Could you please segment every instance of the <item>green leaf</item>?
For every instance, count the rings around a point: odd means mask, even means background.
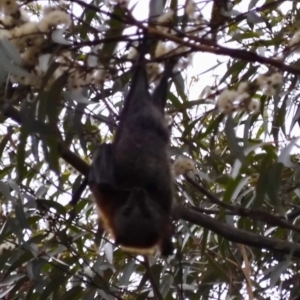
[[[6,57],[10,58],[16,65],[21,65],[22,63],[22,59],[20,54],[18,50],[14,44],[10,42],[11,41],[4,37],[2,37],[0,41],[0,47],[4,54],[5,52]]]
[[[17,168],[16,168],[18,176],[18,181],[21,182],[25,176],[27,171],[26,164],[25,166],[25,161],[26,153],[25,148],[27,144],[27,140],[29,135],[28,129],[24,126],[22,126],[20,130],[19,141],[19,143],[17,149]]]
[[[184,80],[181,73],[177,73],[173,80],[178,94],[185,103],[187,101],[187,97],[185,93],[185,85]]]
[[[259,0],[251,0],[248,6],[248,10],[250,10],[255,7]]]
[[[120,281],[121,285],[128,286],[129,284],[129,280],[131,276],[135,270],[137,266],[136,265],[134,260],[133,259],[128,263],[127,263],[123,271],[123,273],[122,277]]]
[[[109,18],[107,22],[108,29],[103,39],[107,39],[112,41],[113,42],[104,43],[102,48],[98,56],[104,66],[108,66],[109,63],[112,57],[118,43],[117,39],[115,38],[120,38],[122,35],[124,28],[125,30],[126,23],[121,20],[125,17],[125,12],[120,6],[116,5],[113,10],[112,14],[114,17],[113,18]]]
[[[225,126],[225,132],[230,150],[232,155],[237,158],[241,161],[243,162],[244,160],[244,156],[242,147],[238,144],[238,141],[235,134],[234,127],[234,122],[231,116],[230,115],[227,119]]]
[[[14,199],[11,195],[9,185],[6,183],[2,181],[0,181],[0,190],[1,194],[5,197],[7,201],[10,200],[10,201]]]
[[[283,164],[279,163],[275,163],[269,171],[268,173],[268,177],[267,194],[268,195],[270,200],[279,214],[283,216],[285,216],[285,211],[282,205],[281,200],[279,197],[279,191],[281,186],[282,178]]]
[[[82,299],[83,292],[83,288],[80,286],[74,286],[74,287],[67,291],[61,299],[62,300],[71,300]]]
[[[164,8],[163,1],[159,0],[150,0],[149,3],[149,18],[156,17],[162,14],[164,10]]]
[[[65,285],[66,278],[63,273],[59,274],[55,278],[51,278],[51,280],[45,287],[45,288],[41,294],[39,299],[42,300],[48,299],[48,297],[57,291],[58,291],[61,285]]]
[[[10,73],[17,74],[15,75],[27,77],[30,76],[31,76],[27,71],[12,62],[10,58],[5,54],[7,53],[6,50],[5,51],[3,47],[0,47],[0,69],[3,69]]]
[[[66,207],[59,203],[55,201],[49,200],[44,200],[38,199],[40,200],[36,200],[37,204],[42,208],[50,211],[50,208],[54,209],[58,214],[59,215],[65,216],[67,211],[66,212]]]
[[[284,148],[283,148],[278,158],[278,163],[281,163],[287,167],[291,167],[291,168],[296,166],[297,165],[290,160],[291,154],[292,149],[293,149],[299,140],[299,138],[297,138],[293,140]]]
[[[255,196],[254,200],[252,205],[253,209],[258,209],[263,205],[265,194],[267,190],[268,185],[268,181],[267,174],[268,174],[267,170],[266,170],[262,168],[261,172],[260,174],[256,185]]]
[[[24,207],[22,203],[21,204],[21,200],[17,200],[15,204],[14,203],[14,208],[16,216],[16,220],[17,220],[20,226],[20,228],[25,229],[30,229],[29,223],[28,223],[26,215],[24,211]]]
[[[10,291],[9,296],[5,300],[16,299],[16,296],[20,294],[20,291],[22,287],[28,283],[28,278],[24,275],[20,275],[18,276],[22,278],[18,278],[20,279],[14,284],[14,288]]]
[[[270,286],[269,284],[270,289],[274,288],[275,287],[277,282],[280,278],[285,272],[291,264],[291,256],[289,256],[283,261],[278,263],[273,270],[270,275]]]

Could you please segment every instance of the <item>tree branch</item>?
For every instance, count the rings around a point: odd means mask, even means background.
[[[62,158],[79,172],[84,175],[88,174],[89,169],[89,165],[84,161],[77,155],[71,151],[65,146],[61,143],[58,143],[58,149],[59,153]],[[23,122],[21,114],[15,107],[11,106],[4,106],[3,105],[2,110],[3,115],[10,118],[20,125],[22,125]]]
[[[231,226],[206,215],[178,205],[175,205],[173,214],[175,219],[176,218],[182,219],[210,230],[229,240],[229,241],[247,245],[260,249],[266,249],[275,252],[285,254],[291,254],[292,256],[300,258],[300,245],[298,244],[285,241],[278,239],[261,236]],[[88,172],[89,168],[88,164],[62,144],[59,144],[59,152],[62,158],[77,170],[84,175]],[[2,113],[22,126],[22,117],[19,111],[15,108],[11,106],[6,107],[2,107]],[[212,193],[212,197],[216,197]]]
[[[149,31],[150,33],[163,39],[167,39],[171,41],[175,42],[181,45],[189,47],[193,52],[202,51],[200,52],[212,53],[218,55],[223,55],[228,56],[232,58],[241,59],[245,61],[263,64],[272,66],[278,68],[281,72],[284,71],[291,72],[289,73],[300,75],[300,68],[289,65],[284,64],[282,61],[271,58],[264,57],[259,55],[254,52],[224,47],[217,44],[213,44],[211,40],[202,38],[193,37],[189,37],[190,40],[185,40],[183,36],[183,38],[164,32],[152,27],[148,27],[138,24],[139,27]]]
[[[239,205],[233,205],[222,201],[216,196],[208,190],[199,184],[189,176],[185,176],[186,180],[191,184],[199,191],[204,195],[213,203],[218,205],[223,208],[227,209],[242,217],[249,217],[255,220],[262,221],[272,226],[277,226],[285,229],[292,230],[296,232],[300,233],[300,228],[279,217],[265,211],[261,210],[255,210],[247,209]]]
[[[238,243],[246,245],[260,249],[266,249],[273,252],[277,253],[286,254],[291,254],[292,256],[300,258],[300,244],[293,243],[273,238],[266,237],[257,235],[247,231],[236,228],[227,224],[221,222],[213,218],[206,215],[178,205],[174,206],[174,215],[181,219],[203,227],[212,231],[229,240],[229,241]]]
[[[145,254],[144,257],[144,262],[141,264],[143,264],[145,268],[151,285],[153,290],[153,292],[157,300],[163,300],[163,297],[160,291],[159,286],[159,279],[158,281],[154,278],[149,262],[148,258]]]

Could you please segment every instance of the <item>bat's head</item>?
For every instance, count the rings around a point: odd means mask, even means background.
[[[135,188],[130,191],[130,194],[123,206],[120,206],[114,217],[114,229],[116,243],[127,249],[131,249],[133,252],[135,248],[139,252],[148,252],[146,251],[140,251],[154,248],[159,243],[166,226],[168,217],[164,215],[161,209],[157,204],[150,196],[147,191],[141,188]]]

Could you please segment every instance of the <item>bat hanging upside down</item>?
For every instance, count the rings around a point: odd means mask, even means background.
[[[120,121],[112,144],[101,144],[94,155],[88,180],[96,202],[98,212],[105,228],[112,236],[117,244],[126,250],[142,254],[150,254],[158,247],[164,257],[173,254],[171,216],[173,196],[173,183],[169,155],[170,131],[165,121],[164,112],[168,90],[168,80],[172,75],[173,65],[167,63],[159,84],[151,95],[149,91],[149,84],[145,67],[145,56],[141,54],[136,66],[130,89],[125,101],[120,117]]]

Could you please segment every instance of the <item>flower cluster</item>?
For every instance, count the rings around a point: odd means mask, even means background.
[[[238,87],[237,90],[230,90],[226,89],[222,91],[217,100],[217,107],[219,111],[225,114],[230,114],[237,111],[241,111],[245,109],[247,109],[251,112],[255,113],[259,112],[260,106],[260,104],[258,100],[254,99],[250,99],[250,95],[247,93],[248,85],[246,82],[241,82]]]
[[[25,77],[21,76],[11,75],[10,79],[15,83],[38,87],[41,82],[40,77],[44,72],[39,65],[39,58],[43,48],[49,41],[50,33],[60,27],[67,28],[71,25],[71,16],[65,11],[67,6],[62,3],[55,6],[48,6],[43,9],[43,14],[40,20],[36,22],[31,21],[25,10],[20,7],[16,0],[0,0],[0,10],[2,11],[3,15],[0,20],[2,27],[0,30],[0,39],[7,38],[16,47],[20,54],[22,61],[22,67],[26,69],[31,75]],[[61,75],[63,72],[56,72],[55,75]]]
[[[165,42],[159,41],[155,50],[155,57],[159,57],[172,55],[181,54],[187,51],[188,49],[187,47],[179,45],[173,42]]]
[[[63,25],[67,27],[71,26],[71,21],[70,14],[69,16],[66,12],[59,10],[54,10],[44,15],[40,22],[38,23],[38,27],[41,32],[48,32],[54,29],[59,25]]]
[[[27,47],[36,46],[40,47],[41,41],[45,41],[45,37],[42,33],[47,33],[51,31],[61,25],[67,27],[71,25],[71,20],[70,15],[63,11],[62,11],[60,6],[52,7],[48,9],[44,9],[43,16],[39,22],[31,22],[28,16],[25,11],[20,8],[16,1],[11,0],[9,1],[0,1],[0,7],[5,15],[2,19],[2,23],[6,28],[0,30],[0,36],[3,37],[4,36],[10,39],[16,46],[22,50]],[[8,2],[10,9],[7,9]]]
[[[161,65],[157,63],[153,62],[146,64],[146,69],[150,82],[153,82],[158,80],[159,79],[162,72]]]
[[[68,29],[71,25],[71,17],[66,11],[68,7],[64,2],[54,6],[47,6],[43,8],[43,13],[40,21],[33,22],[15,0],[4,1],[0,0],[0,10],[6,14],[2,19],[2,24],[4,28],[0,30],[0,38],[7,38],[16,47],[20,54],[22,61],[22,67],[28,71],[29,76],[10,75],[10,79],[12,83],[31,86],[33,88],[39,88],[42,82],[42,78],[46,73],[51,63],[55,62],[59,64],[58,68],[54,72],[48,81],[46,88],[50,87],[56,79],[66,73],[69,74],[67,86],[70,91],[80,92],[83,87],[93,84],[96,86],[102,85],[104,81],[108,79],[106,72],[103,66],[99,66],[97,55],[95,51],[89,57],[87,66],[82,66],[68,50],[62,50],[56,55],[48,53],[42,54],[49,43],[58,40],[66,41],[63,37],[64,30]],[[48,41],[52,37],[53,41]]]
[[[194,173],[196,172],[196,169],[195,162],[191,159],[187,157],[181,155],[176,158],[173,164],[173,172],[176,178],[177,176],[183,175],[189,172]]]
[[[248,110],[249,112],[258,113],[260,109],[260,102],[256,99],[252,99],[249,94],[249,86],[247,82],[240,82],[236,90],[230,90],[226,89],[222,91],[217,100],[217,107],[219,111],[225,114],[230,114],[237,111]],[[257,87],[262,90],[263,94],[270,96],[274,96],[277,87],[283,84],[283,76],[280,72],[276,72],[270,75],[260,75],[256,78],[255,82]]]
[[[159,41],[155,50],[155,57],[164,57],[171,56],[175,55],[182,56],[175,68],[179,69],[183,69],[189,66],[192,62],[192,54],[188,53],[190,47],[180,43]],[[187,0],[184,8],[188,21],[185,26],[182,33],[190,37],[201,37],[204,33],[205,23],[203,18],[201,14],[197,13],[197,5],[194,0]],[[164,13],[157,17],[156,22],[156,27],[160,32],[168,34],[177,35],[179,29],[173,30],[172,25],[172,21],[175,13],[171,8]]]
[[[268,76],[266,75],[260,75],[256,78],[256,82],[259,87],[263,92],[264,94],[268,96],[272,96],[275,95],[276,89],[279,86],[283,84],[283,77],[281,73],[277,72]]]

